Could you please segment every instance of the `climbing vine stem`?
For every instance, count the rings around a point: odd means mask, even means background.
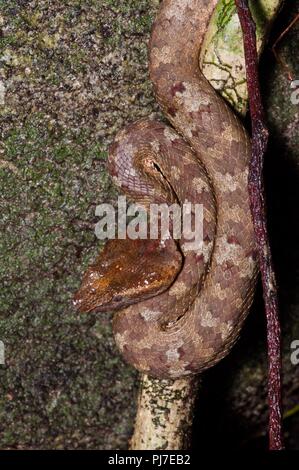
[[[261,274],[267,324],[268,362],[268,391],[269,413],[269,450],[279,450],[283,448],[282,429],[281,384],[281,337],[277,289],[268,235],[263,178],[263,164],[268,142],[268,131],[265,123],[264,112],[261,97],[258,74],[258,59],[256,43],[256,28],[248,4],[248,0],[235,0],[243,34],[247,82],[251,117],[252,133],[252,153],[249,168],[249,176],[248,180],[250,201]]]

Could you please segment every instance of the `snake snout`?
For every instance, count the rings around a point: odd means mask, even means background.
[[[182,266],[182,256],[175,242],[171,239],[161,242],[161,240],[140,239],[134,240],[127,239],[123,240],[109,240],[95,262],[86,271],[80,288],[75,294],[73,300],[74,306],[81,312],[95,311],[100,312],[118,310],[147,298],[152,297],[165,291],[175,279]]]

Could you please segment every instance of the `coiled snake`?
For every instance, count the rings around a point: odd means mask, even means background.
[[[97,260],[86,272],[80,289],[75,296],[75,303],[81,311],[119,310],[112,321],[116,342],[126,360],[142,372],[161,378],[175,378],[197,373],[215,364],[227,354],[237,339],[252,302],[257,272],[253,227],[250,213],[247,183],[250,141],[242,125],[220,96],[214,90],[199,70],[198,61],[202,40],[217,0],[164,0],[154,25],[150,43],[150,73],[157,99],[166,116],[175,129],[155,121],[143,120],[129,126],[118,134],[110,150],[109,169],[117,185],[129,197],[148,207],[150,202],[170,204],[177,200],[181,205],[186,201],[203,204],[203,243],[201,249],[191,249],[183,237],[177,243],[173,240],[121,240],[109,241]]]

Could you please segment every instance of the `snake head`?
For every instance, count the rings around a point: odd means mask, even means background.
[[[182,256],[173,239],[163,240],[136,240],[126,239],[124,240],[109,240],[105,245],[103,250],[99,255],[94,264],[89,267],[84,275],[80,289],[74,295],[73,303],[80,312],[100,311],[114,311],[162,293],[173,283],[182,266]]]

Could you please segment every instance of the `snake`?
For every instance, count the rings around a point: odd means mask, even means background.
[[[205,78],[199,67],[199,56],[204,36],[217,0],[163,0],[154,23],[149,44],[149,68],[155,96],[169,124],[152,119],[142,119],[127,126],[119,132],[109,150],[108,168],[114,182],[123,194],[148,210],[151,204],[183,205],[186,201],[203,206],[202,241],[199,247],[188,243],[191,233],[183,234],[178,241],[172,237],[165,239],[109,239],[96,260],[84,274],[81,286],[74,296],[74,303],[81,312],[97,312],[114,311],[113,330],[116,343],[125,360],[143,373],[162,379],[175,379],[199,373],[216,364],[227,355],[237,340],[253,300],[258,272],[257,256],[247,183],[251,144],[250,139],[241,121]]]

